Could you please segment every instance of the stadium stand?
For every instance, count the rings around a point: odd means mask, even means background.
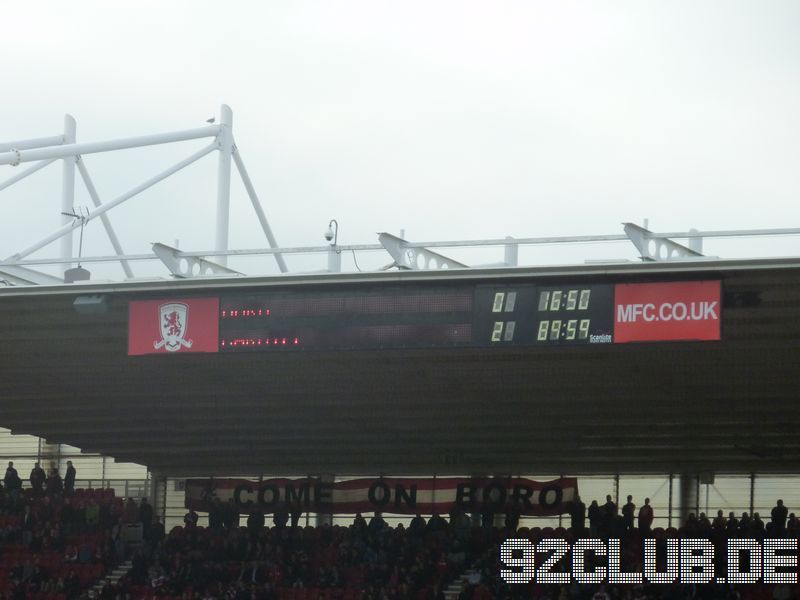
[[[123,499],[115,497],[113,490],[90,490],[78,488],[71,496],[37,494],[32,489],[14,490],[12,494],[0,489],[0,598],[29,598],[33,600],[64,600],[78,597],[124,557],[124,548],[121,542]]]
[[[478,526],[458,527],[458,515],[454,521],[433,519],[423,527],[389,527],[377,520],[367,524],[359,519],[352,526],[289,527],[175,527],[167,536],[153,535],[135,554],[131,572],[117,582],[103,587],[100,598],[166,599],[217,598],[279,600],[438,600],[451,597],[466,600],[501,598],[575,600],[719,598],[742,600],[763,600],[796,596],[785,596],[786,585],[578,585],[506,584],[501,577],[500,546],[508,537],[525,538],[534,542],[555,537],[569,541],[598,535],[587,528],[582,531],[562,528],[521,528],[515,532],[502,528]],[[716,545],[717,573],[725,573],[723,546],[732,537],[763,538],[766,532],[753,524],[753,518],[742,521],[734,517],[715,527],[708,519],[690,516],[681,528],[655,528],[649,533],[661,547],[667,539],[706,537]],[[619,515],[600,536],[621,538],[621,570],[642,573],[643,536],[638,529],[626,529]],[[772,534],[799,538],[800,529],[795,518],[786,529]],[[568,558],[557,563],[555,571],[567,571],[570,566]],[[446,596],[444,591],[455,580],[456,596]],[[458,576],[468,570],[474,576],[459,583]],[[540,565],[545,556],[537,556]]]

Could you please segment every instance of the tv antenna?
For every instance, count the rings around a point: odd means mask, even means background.
[[[61,212],[62,215],[72,217],[76,220],[80,221],[80,234],[79,238],[78,261],[77,266],[81,268],[82,246],[84,229],[89,212],[87,208],[83,207],[78,207],[77,213],[74,207],[71,212]]]

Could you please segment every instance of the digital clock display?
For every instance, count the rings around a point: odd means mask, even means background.
[[[536,344],[547,344],[612,343],[613,336],[614,289],[612,285],[590,285],[584,286],[541,287],[537,288],[536,316]]]
[[[324,292],[276,293],[220,298],[220,352],[285,351],[316,349],[403,348],[423,347],[498,346],[595,343],[611,341],[613,286],[540,287],[533,284],[494,286],[461,284],[447,289],[374,289],[355,294]]]

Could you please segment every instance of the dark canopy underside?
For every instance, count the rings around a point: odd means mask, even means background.
[[[150,467],[154,472],[175,476],[247,474],[371,474],[763,472],[800,472],[799,346],[800,334],[800,262],[788,260],[558,269],[523,269],[249,279],[173,281],[108,285],[10,288],[0,291],[0,426]],[[188,355],[127,357],[127,307],[128,299],[212,295],[227,289],[303,288],[351,285],[462,280],[605,280],[697,277],[699,271],[710,279],[722,278],[725,298],[722,342],[663,343],[573,347],[356,351]],[[79,316],[71,307],[75,296],[103,292],[112,298],[110,313]]]

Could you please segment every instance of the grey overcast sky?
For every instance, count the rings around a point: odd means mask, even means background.
[[[57,134],[67,111],[77,118],[79,142],[198,127],[226,102],[234,110],[234,133],[280,245],[320,245],[329,219],[339,220],[341,243],[375,243],[375,232],[403,230],[414,241],[555,235],[621,233],[620,222],[648,219],[653,230],[800,227],[800,3],[795,0],[543,1],[503,0],[188,2],[33,1],[4,3],[0,15],[0,53],[3,57],[0,141]],[[179,242],[183,250],[213,248],[216,160],[213,155],[110,213],[127,252],[147,252],[152,241]],[[9,256],[57,228],[60,216],[60,166],[56,165],[1,193],[0,256]],[[196,142],[84,158],[105,202],[205,144]],[[230,245],[240,248],[266,246],[240,182],[233,183]],[[707,250],[718,255],[797,254],[798,237],[767,244],[707,242]],[[631,246],[581,248],[575,256],[549,247],[538,255],[541,262],[636,256]],[[86,226],[88,252],[111,253],[98,220]],[[374,255],[362,267],[387,264],[387,256]],[[247,266],[248,271],[274,272],[273,263]],[[77,205],[91,204],[79,182]],[[57,256],[57,243],[34,256]],[[18,171],[0,166],[0,182]],[[499,250],[483,257],[483,263],[502,258]]]

